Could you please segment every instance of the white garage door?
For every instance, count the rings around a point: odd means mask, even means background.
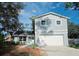
[[[64,46],[63,41],[63,35],[48,35],[42,36],[44,35],[40,36],[39,35],[39,39],[44,41],[46,45],[51,46]]]

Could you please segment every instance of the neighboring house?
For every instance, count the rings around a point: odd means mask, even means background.
[[[35,17],[33,23],[34,21],[34,25],[35,37],[35,42],[38,43],[38,40],[41,42],[45,43],[45,45],[50,46],[68,46],[69,45],[68,42],[68,33],[67,22],[68,18],[64,16],[51,12],[50,12],[46,14],[45,14]]]
[[[29,45],[34,43],[34,35],[33,34],[29,35],[30,34],[23,34],[25,33],[18,35],[13,35],[14,38],[13,39],[14,42],[17,43],[21,44],[22,45]]]

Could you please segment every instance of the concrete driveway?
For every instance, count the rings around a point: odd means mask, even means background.
[[[47,54],[45,55],[50,56],[79,56],[79,49],[76,49],[68,47],[55,47],[51,46],[48,46],[41,48],[45,50]]]

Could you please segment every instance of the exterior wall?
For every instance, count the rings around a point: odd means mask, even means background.
[[[41,18],[35,19],[35,29],[42,30],[40,28],[36,26],[36,23],[37,21],[42,22],[40,21],[48,17],[50,19],[51,23],[52,24],[48,27],[49,29],[47,30],[59,31],[67,31],[67,19],[56,16],[52,15],[48,15],[46,16],[45,16]],[[57,25],[56,22],[58,20],[62,21],[61,22],[61,25]]]
[[[35,36],[36,42],[39,36],[40,35],[47,35],[45,34],[49,35],[47,34],[52,35],[58,35],[56,34],[60,35],[63,35],[64,37],[64,45],[67,46],[68,46],[68,37],[67,33],[68,35],[67,23],[67,19],[65,18],[60,17],[53,15],[49,14],[51,15],[44,16],[40,18],[35,19]],[[48,28],[44,30],[41,28],[39,27],[41,26],[37,26],[39,22],[40,24],[42,19],[43,21],[45,18],[49,18],[49,19],[51,22],[50,26],[48,26]],[[56,21],[61,21],[61,24],[59,25],[57,25]],[[44,31],[46,32],[43,32]],[[51,31],[51,32],[50,33],[50,31]]]
[[[27,45],[35,43],[34,42],[34,35],[30,35],[22,36],[17,35],[16,37],[15,35],[13,40],[15,43],[19,42],[20,44],[24,44],[25,45],[26,44]],[[22,40],[24,39],[25,36],[26,38],[26,40]],[[19,38],[22,37],[22,39]],[[21,41],[20,42],[20,40],[21,40]]]

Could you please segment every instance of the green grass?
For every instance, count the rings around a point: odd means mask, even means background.
[[[35,44],[33,44],[29,46],[34,49],[34,48],[39,47]]]
[[[79,44],[74,44],[70,45],[70,47],[74,48],[79,49]]]

